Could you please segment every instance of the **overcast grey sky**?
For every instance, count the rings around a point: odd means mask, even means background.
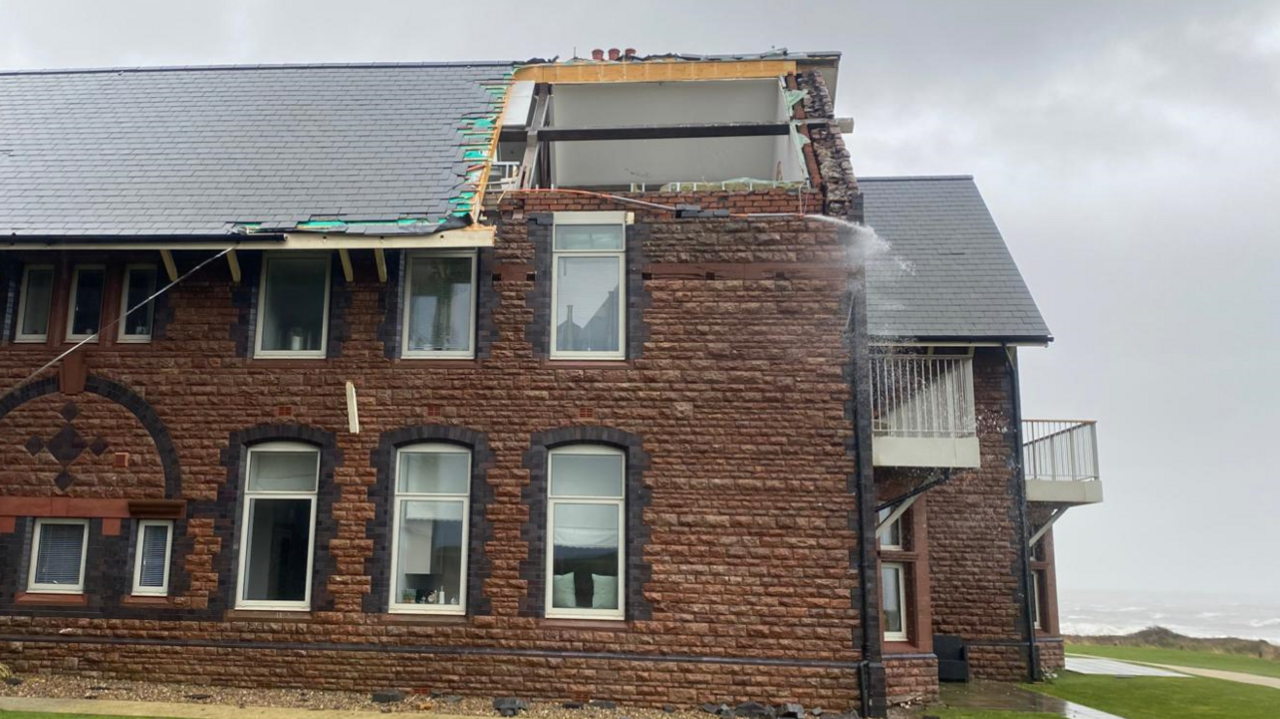
[[[1057,525],[1060,585],[1065,589],[1139,589],[1280,594],[1280,475],[1263,460],[1280,442],[1280,54],[1280,3],[1189,0],[1037,2],[699,2],[362,2],[241,0],[236,2],[0,0],[0,68],[26,68],[188,64],[495,59],[585,55],[594,47],[635,47],[642,52],[751,52],[775,47],[843,51],[838,112],[858,120],[849,142],[858,174],[974,174],[1057,340],[1049,349],[1023,350],[1025,416],[1098,419],[1107,502],[1073,510]]]

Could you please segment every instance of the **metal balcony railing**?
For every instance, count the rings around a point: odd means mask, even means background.
[[[871,365],[872,425],[873,436],[921,439],[956,439],[976,436],[976,431],[972,361],[969,357],[897,355],[873,358]]]
[[[496,193],[511,189],[515,189],[518,185],[521,163],[517,161],[491,161],[486,190],[490,193]]]
[[[1024,472],[1027,480],[1057,481],[1099,481],[1099,473],[1095,422],[1083,420],[1023,420],[1023,450]]]

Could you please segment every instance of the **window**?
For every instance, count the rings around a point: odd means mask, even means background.
[[[105,269],[101,266],[85,266],[74,267],[68,313],[67,340],[78,341],[93,338],[94,342],[100,328],[105,282]]]
[[[1043,599],[1042,590],[1043,584],[1041,576],[1042,572],[1038,570],[1032,572],[1033,588],[1033,596],[1034,628],[1039,629],[1043,629],[1042,620],[1042,605]]]
[[[476,256],[474,252],[410,254],[406,271],[404,339],[404,357],[467,358],[474,357],[474,333],[476,314]]]
[[[154,294],[157,286],[157,268],[152,265],[130,265],[125,270],[121,298],[121,317],[119,336],[119,342],[150,342],[154,315],[154,301],[147,302],[146,306],[138,306]],[[135,311],[128,313],[134,307],[138,307]]]
[[[254,446],[249,450],[240,546],[239,591],[237,606],[244,608],[282,609],[309,609],[319,462],[319,451],[310,445],[280,442]]]
[[[324,357],[327,334],[331,258],[327,255],[302,255],[290,254],[269,254],[265,256],[260,290],[256,357]]]
[[[551,357],[565,359],[625,359],[625,212],[584,212],[580,213],[557,213],[554,226],[553,255]]]
[[[465,601],[471,456],[467,449],[447,444],[423,444],[401,449],[397,454],[392,560],[394,579],[389,610],[393,612],[412,612],[462,614],[466,612]]]
[[[906,610],[907,606],[905,572],[904,564],[897,563],[883,563],[881,567],[882,579],[882,609],[884,640],[889,641],[908,641],[906,625]]]
[[[15,334],[15,342],[47,342],[54,278],[54,268],[50,265],[29,265],[24,268],[19,298],[17,328]]]
[[[76,519],[37,519],[33,538],[34,556],[31,562],[28,590],[32,592],[65,593],[83,593],[84,573],[88,534],[88,520]]]
[[[881,549],[894,550],[903,550],[902,533],[902,516],[900,516],[878,533],[878,537]],[[890,516],[894,509],[892,508],[887,508],[880,511],[877,516],[877,524],[881,523]]]
[[[135,547],[135,564],[133,594],[163,596],[167,595],[173,524],[171,521],[155,520],[146,520],[138,522],[138,532]]]
[[[624,487],[625,455],[619,450],[591,445],[578,445],[551,450],[548,461],[548,533],[550,548],[547,558],[547,617],[624,618],[624,553],[621,539],[624,522]]]

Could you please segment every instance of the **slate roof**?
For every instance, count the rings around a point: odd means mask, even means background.
[[[267,223],[285,228],[310,219],[389,220],[411,217],[438,222],[457,207],[452,201],[468,189],[462,120],[495,115],[500,98],[484,86],[505,86],[511,63],[398,64],[158,68],[0,73],[0,235],[223,235],[236,223]]]
[[[870,334],[882,338],[1050,341],[1052,336],[971,176],[953,177],[888,177],[858,178],[864,201],[865,220],[890,246],[868,259],[868,314]]]

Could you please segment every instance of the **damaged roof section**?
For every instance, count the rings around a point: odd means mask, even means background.
[[[514,65],[507,63],[404,64],[208,67],[0,73],[0,236],[203,235],[286,230],[391,234],[421,233],[469,222],[494,130]]]

